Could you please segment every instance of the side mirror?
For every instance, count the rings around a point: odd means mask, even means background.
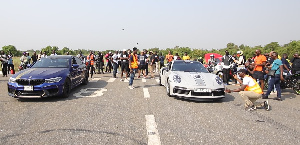
[[[78,64],[73,64],[72,67],[73,68],[77,69],[79,66]]]

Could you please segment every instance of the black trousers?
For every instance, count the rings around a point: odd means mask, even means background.
[[[228,84],[229,78],[230,73],[229,75],[230,72],[230,68],[226,69],[228,68],[223,68],[223,82],[227,84]]]
[[[2,72],[3,76],[7,76],[7,63],[2,63]]]

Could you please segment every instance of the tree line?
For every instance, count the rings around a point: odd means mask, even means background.
[[[176,46],[173,48],[159,49],[161,48],[151,48],[146,50],[151,51],[155,51],[159,54],[163,55],[164,57],[170,50],[173,55],[177,53],[178,53],[179,56],[183,56],[185,51],[186,52],[187,52],[190,57],[194,59],[201,57],[205,58],[204,57],[205,54],[210,53],[217,53],[223,55],[225,54],[225,50],[228,50],[231,55],[237,53],[237,51],[243,51],[243,53],[246,57],[247,58],[253,57],[254,53],[255,55],[255,50],[260,49],[262,53],[262,54],[271,52],[272,51],[277,51],[280,56],[284,53],[285,53],[290,57],[288,58],[292,58],[294,53],[300,53],[300,40],[297,41],[295,40],[287,44],[281,45],[278,44],[278,42],[272,42],[263,46],[260,45],[258,46],[251,47],[243,44],[239,46],[233,43],[228,43],[226,47],[227,48],[219,49],[210,49],[212,50],[204,49],[197,49],[193,48]],[[37,55],[40,51],[45,52],[46,52],[47,56],[51,54],[54,49],[58,55],[62,55],[67,53],[68,51],[70,55],[76,55],[81,51],[84,55],[88,55],[90,51],[94,51],[96,52],[99,50],[90,50],[80,49],[74,50],[67,48],[69,47],[64,47],[61,49],[55,46],[48,46],[44,48],[41,48],[41,50],[36,50]],[[14,56],[21,56],[23,53],[23,51],[17,50],[16,46],[11,45],[7,45],[9,46],[3,46],[2,49],[7,55],[10,51]],[[112,52],[117,50],[106,50],[104,51],[100,51],[105,54],[109,52],[110,51]],[[31,49],[33,50],[28,50],[25,52],[29,52],[31,55],[35,50]],[[141,51],[143,50],[138,50]]]

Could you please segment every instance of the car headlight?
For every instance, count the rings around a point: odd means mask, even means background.
[[[180,83],[181,82],[181,78],[177,75],[174,75],[173,77],[173,81],[176,83]]]
[[[219,77],[217,76],[215,79],[218,84],[221,85],[223,82],[223,80]]]
[[[53,78],[45,79],[45,83],[55,83],[59,82],[62,78],[63,77],[57,77]]]
[[[9,82],[14,83],[16,82],[16,78],[14,78],[10,77]]]

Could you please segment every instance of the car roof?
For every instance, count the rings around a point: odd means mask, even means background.
[[[68,59],[72,58],[75,56],[69,55],[54,55],[50,56],[47,56],[47,58],[58,59],[65,59],[63,58]]]

